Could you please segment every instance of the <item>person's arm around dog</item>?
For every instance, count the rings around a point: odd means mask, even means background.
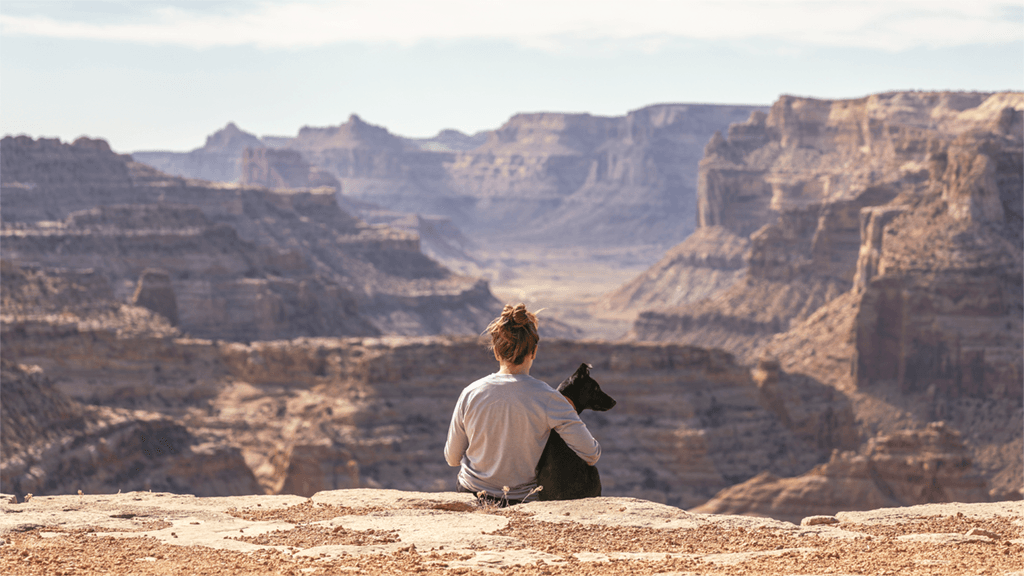
[[[549,427],[557,432],[566,444],[570,448],[583,460],[590,466],[595,466],[601,455],[601,448],[568,400],[561,393],[554,391],[555,401],[548,409]]]
[[[561,394],[545,383],[529,376],[539,341],[535,317],[521,304],[515,307],[506,306],[501,315],[488,326],[494,354],[500,365],[499,371],[469,385],[461,394],[454,410],[444,451],[446,462],[451,466],[461,466],[457,481],[460,491],[485,492],[491,496],[517,500],[527,497],[536,486],[536,466],[552,429],[557,430],[569,446],[592,466],[600,456],[600,447],[571,405]]]

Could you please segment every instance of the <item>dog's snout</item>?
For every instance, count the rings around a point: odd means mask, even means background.
[[[601,400],[597,409],[597,411],[606,411],[612,409],[617,403],[614,399],[609,396],[605,394]]]

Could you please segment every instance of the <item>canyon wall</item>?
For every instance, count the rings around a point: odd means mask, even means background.
[[[757,107],[668,104],[646,107],[619,118],[557,113],[518,114],[489,134],[486,142],[469,151],[434,153],[415,148],[355,117],[337,128],[303,129],[290,145],[339,178],[347,195],[394,209],[449,217],[459,222],[471,237],[499,241],[506,230],[518,230],[517,241],[537,243],[555,241],[609,245],[619,242],[669,244],[685,237],[693,228],[694,171],[704,141],[716,131],[746,116]]]
[[[220,182],[236,182],[244,175],[242,155],[247,148],[261,148],[267,145],[263,140],[255,135],[239,129],[233,122],[229,122],[225,127],[208,136],[204,146],[188,152],[154,151],[136,151],[131,154],[136,161],[144,163],[164,173],[180,177]]]
[[[296,151],[265,148],[247,148],[242,152],[241,161],[242,166],[240,180],[241,184],[260,186],[271,188],[310,188],[329,187],[340,191],[341,185],[335,178],[325,171],[311,165]]]
[[[759,515],[794,522],[809,515],[833,514],[843,510],[872,508],[883,504],[888,508],[940,502],[985,502],[989,500],[987,482],[972,469],[969,453],[957,432],[949,429],[941,422],[935,422],[922,430],[907,430],[872,438],[857,452],[835,450],[829,461],[798,477],[781,479],[767,472],[723,491],[704,504],[695,508],[694,512],[723,514],[738,513]]]
[[[646,107],[615,118],[563,113],[517,114],[497,130],[470,136],[446,130],[434,138],[415,140],[397,136],[354,115],[339,126],[301,128],[295,138],[267,140],[264,147],[297,151],[311,166],[338,179],[345,196],[371,210],[385,210],[451,219],[472,239],[500,246],[504,239],[514,237],[517,242],[540,244],[554,241],[579,245],[655,244],[667,247],[685,238],[695,227],[696,167],[708,137],[764,107],[691,104],[665,104]],[[242,174],[243,180],[273,186],[284,180]],[[148,156],[136,153],[137,160],[149,163]]]
[[[171,445],[181,454],[198,437],[210,451],[237,451],[262,492],[310,494],[326,488],[381,487],[433,491],[454,489],[454,470],[445,464],[442,449],[455,400],[466,385],[494,370],[492,355],[476,338],[457,337],[308,338],[244,343],[187,338],[164,317],[146,308],[102,299],[105,286],[91,286],[87,275],[30,270],[7,264],[3,283],[12,285],[0,324],[0,341],[6,357],[47,377],[53,390],[90,409],[155,414],[181,428]],[[852,450],[858,441],[850,406],[834,390],[808,380],[758,381],[726,353],[670,344],[618,344],[545,339],[532,373],[555,385],[586,361],[604,388],[620,402],[612,412],[582,415],[604,448],[601,466],[605,494],[635,496],[687,507],[702,503],[719,491],[767,470],[778,476],[797,476],[827,458],[833,449]],[[42,438],[31,467],[36,477],[49,478],[69,464],[64,452],[51,447],[64,440]],[[172,474],[176,492],[213,474],[224,481],[209,491],[235,490],[226,473],[197,470]],[[125,440],[112,452],[120,464],[133,462],[141,448]],[[120,487],[115,477],[101,476],[90,485],[94,491],[116,492]],[[11,468],[11,481],[34,482],[22,468]],[[24,442],[10,445],[11,455],[25,452]],[[27,419],[38,410],[30,405],[22,411]],[[48,493],[42,480],[32,485],[42,493]],[[9,403],[4,380],[4,406]]]
[[[4,435],[2,444],[3,462],[0,466],[0,482],[8,492],[20,494],[72,494],[80,490],[90,493],[111,492],[112,485],[123,491],[142,490],[199,493],[207,496],[258,493],[261,488],[236,447],[206,443],[184,426],[157,412],[124,409],[82,404],[57,391],[38,368],[16,364],[5,359],[0,367],[3,387],[2,420]]]
[[[632,335],[640,340],[669,340],[725,347],[751,361],[771,337],[801,322],[826,302],[853,288],[862,254],[860,290],[878,267],[882,228],[901,246],[916,245],[913,268],[920,275],[994,274],[995,284],[1007,287],[990,314],[1010,317],[1021,292],[999,278],[1013,278],[1020,251],[1021,208],[1021,137],[1019,127],[1024,95],[976,93],[914,93],[881,94],[855,100],[831,101],[783,96],[766,115],[755,112],[747,122],[730,126],[727,139],[718,135],[707,144],[698,182],[698,220],[702,228],[725,230],[750,242],[743,279],[704,299],[641,313]],[[930,233],[937,237],[950,227],[959,227],[965,240],[931,255]],[[663,302],[672,305],[674,296],[666,292]],[[1006,237],[1002,244],[990,236]],[[872,213],[881,219],[871,225]]]
[[[483,281],[456,275],[422,254],[417,236],[384,226],[366,224],[338,208],[333,187],[274,190],[252,186],[214,184],[171,177],[112,153],[104,141],[81,139],[70,145],[46,139],[3,138],[3,240],[6,259],[51,268],[88,268],[106,276],[116,298],[133,299],[140,277],[151,268],[168,274],[179,327],[195,336],[243,340],[335,335],[478,333],[496,313],[499,305]]]
[[[850,401],[863,439],[924,429],[929,422],[942,421],[962,436],[969,458],[987,479],[993,497],[1019,496],[1024,475],[1022,435],[1024,339],[1024,305],[1021,204],[1024,197],[1023,93],[922,93],[882,94],[845,102],[782,97],[767,115],[756,114],[708,143],[699,183],[700,236],[728,234],[750,238],[740,278],[703,299],[641,312],[632,332],[632,338],[722,347],[750,364],[767,359],[779,363],[781,377],[807,377],[835,389]],[[712,261],[719,277],[735,272],[733,243],[708,243],[696,265],[693,258],[670,260],[605,300],[627,307],[630,294],[645,294],[646,301],[672,303],[677,294],[704,288],[708,277],[675,287],[664,281],[695,276]],[[761,503],[749,504],[748,511],[763,510],[790,479],[760,483]]]
[[[444,464],[442,449],[452,407],[463,386],[494,369],[489,353],[477,340],[466,338],[326,338],[244,344],[182,338],[172,333],[119,336],[115,324],[56,317],[5,319],[1,338],[6,355],[40,367],[31,369],[50,378],[56,392],[98,410],[156,414],[183,427],[188,437],[165,435],[175,450],[183,451],[192,437],[203,438],[206,451],[238,452],[260,492],[310,495],[320,490],[365,487],[426,491],[453,490],[455,470]],[[600,465],[605,495],[637,497],[683,507],[706,506],[783,518],[827,512],[838,503],[857,510],[877,502],[902,503],[990,498],[986,480],[971,465],[969,453],[953,430],[934,426],[926,434],[906,431],[863,447],[851,400],[828,385],[780,372],[777,364],[763,362],[752,372],[736,364],[728,353],[670,344],[618,344],[545,340],[533,373],[554,385],[584,361],[593,364],[592,373],[619,403],[611,412],[582,414],[604,451]],[[847,482],[861,494],[887,486],[906,496],[851,501],[826,494],[801,500],[802,489],[787,488],[794,496],[765,507],[756,487],[785,478],[827,478],[815,486]],[[191,469],[166,474],[173,491],[196,492],[211,473],[200,462]],[[50,477],[66,460],[44,440],[35,462],[35,476]],[[245,493],[228,472],[219,469],[206,493]],[[141,449],[137,437],[99,454],[131,463]],[[124,486],[117,478],[104,476],[88,484],[93,491],[111,493]],[[13,476],[31,481],[21,468],[11,468]],[[917,438],[932,451],[921,450],[906,438]],[[9,447],[11,454],[22,455],[24,442]],[[879,469],[883,484],[871,473]]]

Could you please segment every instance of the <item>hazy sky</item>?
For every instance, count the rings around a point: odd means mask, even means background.
[[[403,136],[424,137],[450,127],[469,133],[496,128],[516,112],[557,111],[619,115],[655,102],[772,103],[781,93],[826,98],[851,98],[888,90],[1024,90],[1024,6],[1021,2],[961,1],[835,1],[751,0],[747,1],[587,0],[339,0],[332,2],[193,1],[189,2],[4,0],[0,5],[0,133],[73,139],[81,135],[106,138],[117,152],[151,149],[186,150],[201,146],[206,136],[231,121],[258,135],[294,135],[301,126],[338,125],[353,113]]]

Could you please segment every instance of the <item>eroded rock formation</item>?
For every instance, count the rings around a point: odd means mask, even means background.
[[[310,165],[299,153],[293,150],[262,148],[245,148],[241,158],[242,168],[240,182],[247,185],[253,185],[271,188],[306,188],[329,187],[340,191],[341,185],[330,173]]]
[[[641,313],[632,333],[635,338],[721,346],[751,363],[760,357],[777,360],[783,377],[807,377],[834,388],[850,400],[864,438],[916,428],[940,419],[961,433],[975,467],[985,475],[994,499],[1019,494],[1021,487],[1022,353],[1024,349],[1021,223],[1024,95],[1017,93],[890,93],[847,102],[782,97],[767,115],[754,114],[746,123],[731,126],[728,138],[712,138],[701,166],[699,220],[709,231],[722,229],[751,238],[743,278],[706,299]],[[683,262],[651,272],[629,289],[638,293],[657,287],[659,278],[685,278],[696,266]],[[665,289],[663,299],[672,303],[673,292]]]
[[[71,494],[77,491],[110,492],[113,485],[125,490],[155,490],[201,493],[205,495],[253,494],[260,488],[236,447],[204,444],[185,427],[158,413],[81,404],[56,390],[37,367],[19,365],[4,359],[0,368],[3,400],[0,404],[4,434],[2,442],[3,463],[0,467],[0,479],[6,490],[21,494]]]
[[[212,449],[237,449],[264,491],[309,494],[319,490],[362,486],[426,490],[452,490],[455,472],[442,459],[442,449],[454,401],[464,386],[494,369],[492,356],[475,338],[298,339],[246,344],[183,338],[164,317],[143,308],[121,305],[135,312],[135,321],[68,308],[63,314],[23,314],[3,317],[1,340],[5,356],[42,368],[60,393],[103,409],[151,411],[182,424],[189,434],[206,439]],[[722,489],[767,470],[784,477],[805,472],[836,448],[847,450],[857,445],[851,409],[831,388],[806,380],[755,379],[726,353],[676,345],[624,345],[547,340],[533,372],[555,385],[584,361],[592,364],[595,375],[620,401],[614,412],[584,416],[603,446],[602,475],[606,493],[640,497],[687,506],[698,505]],[[23,284],[44,282],[46,274],[18,269],[8,274],[24,276]],[[179,485],[206,472],[180,469]],[[71,286],[47,296],[53,300],[68,300]],[[122,445],[120,456],[130,462],[137,447]],[[106,478],[103,491],[117,492],[118,485]],[[153,331],[139,332],[149,322]]]
[[[188,178],[224,182],[237,182],[243,173],[242,153],[248,148],[260,148],[267,146],[262,139],[239,128],[233,122],[229,122],[225,127],[208,136],[205,145],[189,152],[145,151],[132,152],[132,157],[167,174]]]
[[[117,299],[131,300],[139,278],[148,267],[167,271],[181,329],[195,336],[241,340],[323,335],[478,333],[495,314],[498,306],[485,282],[455,275],[421,253],[417,236],[382,226],[367,225],[338,208],[332,188],[272,190],[255,187],[219,185],[170,177],[111,152],[104,142],[81,140],[71,146],[57,141],[3,138],[4,258],[51,268],[89,268],[106,277]]]
[[[746,277],[704,300],[641,313],[633,332],[636,339],[679,341],[722,346],[752,360],[773,335],[790,329],[832,299],[853,288],[866,291],[865,299],[878,300],[882,285],[914,284],[911,275],[939,290],[977,292],[955,277],[991,278],[988,302],[1001,302],[986,309],[983,302],[968,306],[1012,324],[1021,298],[1019,284],[1021,212],[1021,135],[1018,127],[1024,104],[1020,93],[911,93],[881,94],[855,100],[831,101],[783,96],[766,115],[754,112],[747,122],[730,126],[728,138],[717,136],[707,144],[698,182],[698,216],[701,227],[722,228],[750,240]],[[953,350],[959,329],[941,328],[942,336],[912,332],[906,335],[926,347]],[[941,367],[971,360],[946,360],[941,353],[921,352],[930,357],[912,361]],[[858,343],[904,354],[872,336]],[[885,269],[890,276],[870,289],[868,280]],[[884,245],[902,264],[883,264]],[[877,362],[878,370],[899,370],[895,363]],[[938,314],[974,315],[963,307]],[[1000,333],[1014,330],[993,321],[990,327]],[[987,353],[1002,358],[1012,356],[993,349]],[[674,304],[672,293],[665,293],[665,304]],[[1001,374],[1011,368],[991,367]],[[886,321],[903,322],[890,314]],[[921,327],[932,321],[920,317]]]
[[[880,507],[892,507],[941,502],[986,502],[989,498],[988,488],[983,478],[972,472],[970,456],[958,433],[941,422],[935,422],[920,430],[905,430],[873,438],[857,452],[835,451],[829,461],[798,477],[779,478],[767,472],[729,488],[694,510],[701,513],[752,514],[796,522],[805,517],[817,515],[831,515],[842,510],[868,510]]]
[[[611,245],[623,242],[670,246],[693,231],[696,166],[707,138],[762,107],[682,104],[648,106],[619,117],[556,113],[517,114],[497,130],[470,136],[447,130],[432,139],[414,140],[395,135],[354,115],[338,126],[301,128],[294,139],[267,141],[268,147],[298,151],[306,163],[337,178],[346,196],[382,209],[455,220],[470,237],[500,246],[501,238],[519,230],[516,241],[539,243],[551,241]],[[295,168],[297,178],[271,176],[270,163],[250,160],[250,166],[260,166],[246,180],[276,187],[281,182],[301,182],[303,170]],[[284,150],[253,151],[258,155],[287,154]],[[294,157],[280,166],[299,166]]]

